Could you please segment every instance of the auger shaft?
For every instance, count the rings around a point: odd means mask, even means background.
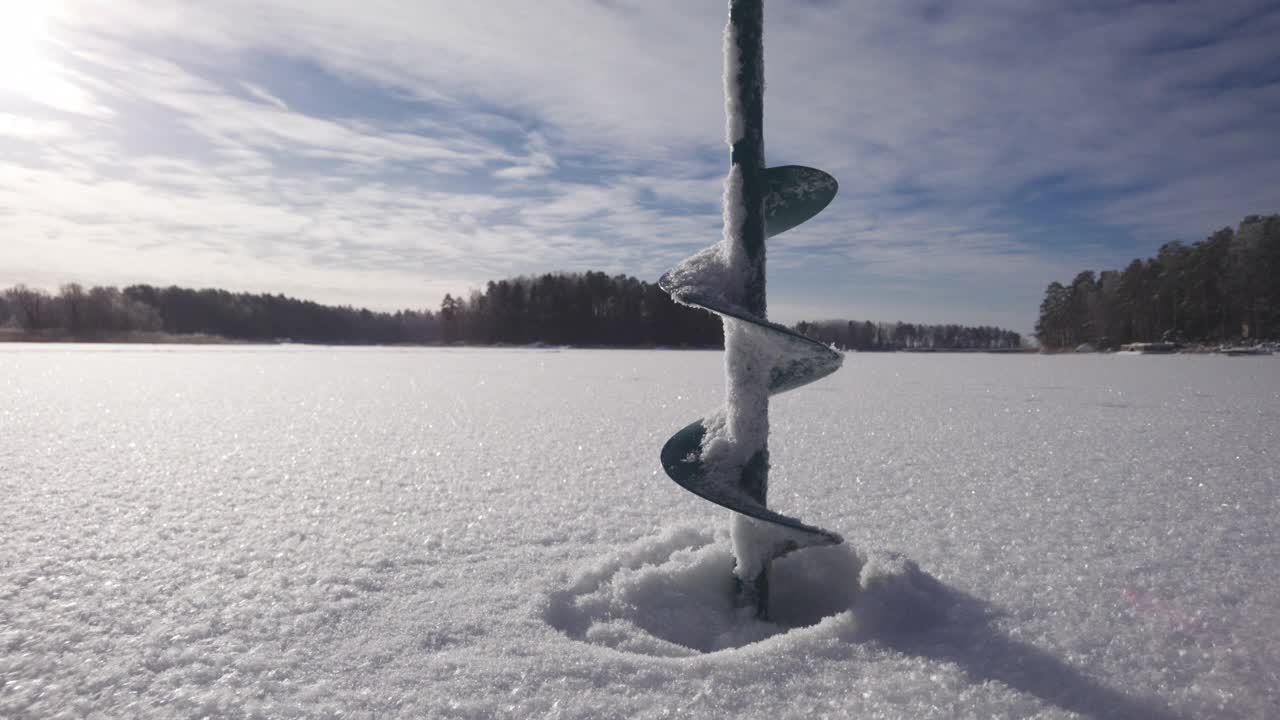
[[[764,207],[768,186],[765,174],[763,131],[763,0],[730,0],[729,42],[736,45],[736,52],[726,52],[725,66],[730,153],[730,172],[740,172],[740,190],[740,198],[726,196],[726,203],[739,203],[741,226],[726,228],[731,244],[729,250],[739,268],[744,287],[737,289],[743,309],[761,319],[766,319],[766,233]],[[727,316],[724,320],[726,351],[726,379],[728,396],[736,398],[727,420],[730,435],[753,446],[740,447],[741,457],[749,457],[739,481],[743,490],[763,507],[767,507],[768,473],[768,368],[756,367],[748,351],[748,325]],[[738,578],[740,604],[755,607],[758,618],[768,618],[768,561],[753,578]],[[734,532],[753,531],[745,517],[737,516]],[[736,67],[729,66],[736,56]]]
[[[840,535],[767,508],[769,396],[801,387],[837,371],[844,358],[838,351],[766,319],[765,241],[810,220],[831,202],[839,188],[835,178],[818,169],[796,165],[764,167],[762,0],[730,0],[730,18],[724,34],[726,122],[731,164],[724,192],[724,232],[719,242],[682,261],[659,279],[658,285],[677,302],[721,315],[724,324],[727,403],[724,411],[695,421],[678,431],[664,445],[659,457],[668,476],[689,492],[732,511],[732,531],[739,606],[753,607],[758,618],[768,619],[770,562],[800,549],[841,543]]]
[[[741,229],[735,240],[741,246],[732,250],[742,253],[747,263],[746,282],[742,289],[741,304],[746,310],[762,319],[766,319],[765,226],[764,202],[769,189],[765,174],[763,131],[763,73],[762,0],[731,0],[729,20],[737,50],[737,68],[725,67],[726,76],[733,74],[736,78],[736,83],[727,83],[726,92],[736,92],[736,101],[727,104],[727,111],[739,113],[739,124],[730,119],[730,127],[741,127],[741,138],[729,137],[731,169],[737,168],[742,176],[741,190],[744,215]]]

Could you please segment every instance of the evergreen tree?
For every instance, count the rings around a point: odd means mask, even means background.
[[[1190,341],[1220,343],[1246,339],[1275,339],[1280,333],[1280,215],[1245,217],[1236,231],[1226,227],[1191,245],[1176,241],[1164,244],[1153,258],[1133,260],[1123,271],[1104,271],[1095,278],[1089,270],[1079,274],[1068,289],[1055,281],[1047,287],[1037,324],[1037,338],[1048,349],[1071,347],[1083,341],[1109,346],[1134,342],[1149,342],[1169,338],[1184,338]]]

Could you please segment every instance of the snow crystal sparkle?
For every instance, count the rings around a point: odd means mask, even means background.
[[[825,172],[796,165],[765,169],[763,138],[763,0],[732,0],[724,44],[727,143],[731,149],[731,166],[724,186],[724,233],[718,244],[694,255],[663,276],[658,283],[674,300],[719,314],[723,318],[725,339],[726,403],[721,411],[687,426],[668,441],[660,456],[667,475],[691,492],[736,512],[731,528],[740,605],[754,606],[758,617],[768,618],[769,572],[771,561],[799,548],[840,543],[840,536],[767,509],[769,396],[816,380],[839,369],[843,357],[833,350],[767,320],[765,290],[765,239],[802,223],[820,212],[836,194],[837,182]]]

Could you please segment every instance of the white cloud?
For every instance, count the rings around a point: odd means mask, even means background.
[[[255,83],[249,82],[243,82],[242,85],[251,96],[263,102],[273,106],[282,111],[289,111],[287,104],[282,100]]]
[[[45,140],[60,136],[66,136],[69,132],[69,128],[65,123],[54,120],[35,118],[7,113],[0,113],[0,137],[7,137],[22,140]]]

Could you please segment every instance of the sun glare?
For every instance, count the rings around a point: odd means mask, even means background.
[[[33,65],[42,62],[41,50],[44,45],[51,8],[50,4],[39,0],[0,0],[0,86],[10,90],[21,84]]]
[[[89,98],[82,90],[66,79],[58,64],[50,57],[51,39],[49,33],[51,21],[61,7],[57,0],[0,0],[0,97],[16,95],[21,98],[72,112],[90,112]]]

